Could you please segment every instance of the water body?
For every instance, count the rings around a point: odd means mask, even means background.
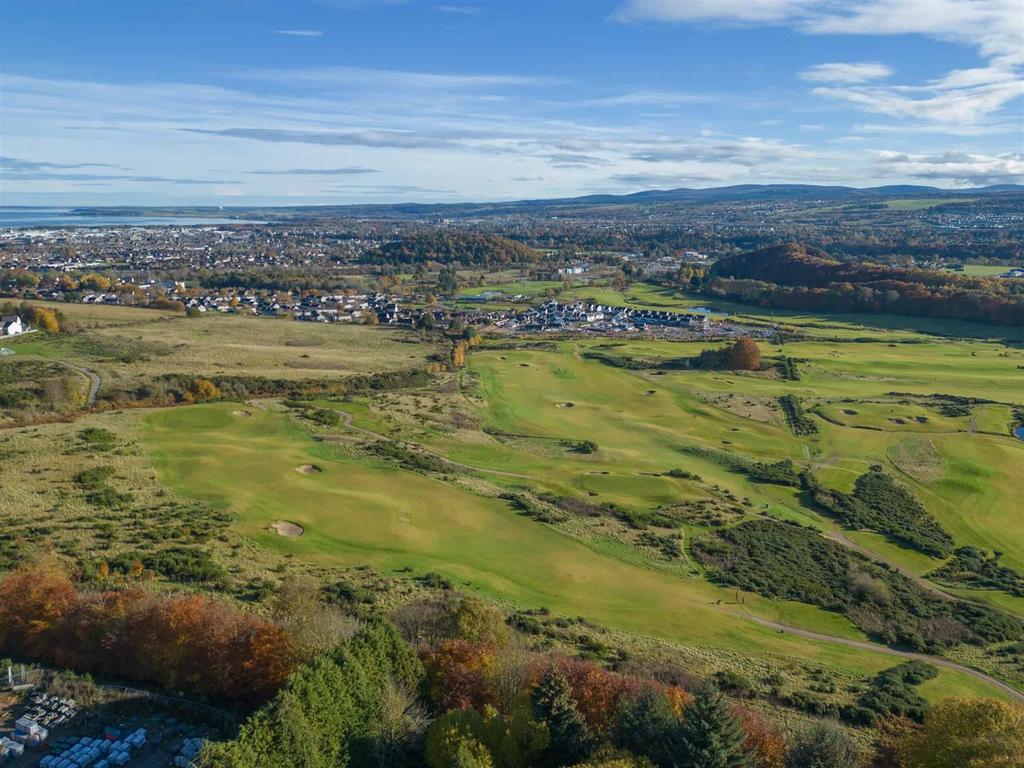
[[[1017,424],[1013,429],[1013,435],[1024,442],[1024,424]]]
[[[81,212],[73,208],[0,208],[0,229],[7,228],[93,227],[128,226],[180,226],[203,225],[244,224],[257,224],[265,222],[243,219],[230,219],[219,217],[180,216],[172,214],[160,216],[132,215],[115,215],[92,211],[88,212]]]

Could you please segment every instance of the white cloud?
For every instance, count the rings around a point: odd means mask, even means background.
[[[711,95],[668,91],[636,91],[612,96],[583,99],[570,103],[577,106],[592,107],[649,106],[672,106],[682,104],[707,102],[715,99]]]
[[[330,66],[287,69],[251,69],[239,71],[231,74],[243,79],[316,86],[335,86],[380,88],[384,87],[411,90],[427,88],[436,89],[458,89],[509,86],[538,86],[558,84],[564,81],[551,77],[508,74],[443,73],[379,69],[345,66]]]
[[[877,62],[860,62],[858,63],[827,63],[814,66],[800,73],[802,79],[819,82],[842,83],[860,83],[889,77],[893,73],[891,68],[884,64]]]
[[[472,16],[478,15],[482,13],[483,9],[478,6],[454,5],[447,4],[436,6],[435,10],[442,13],[457,15]]]
[[[923,86],[838,87],[838,84],[858,85],[889,76],[892,71],[883,63],[822,64],[800,73],[804,79],[833,84],[814,91],[819,95],[846,101],[868,111],[891,116],[951,123],[979,121],[994,113],[1022,94],[1020,67],[1024,66],[1024,8],[1019,0],[807,0],[722,0],[626,0],[615,17],[625,21],[652,20],[671,22],[712,21],[752,24],[790,25],[802,33],[820,35],[918,35],[975,48],[988,66],[955,70]]]
[[[628,0],[616,13],[614,18],[624,21],[648,20],[670,22],[714,20],[769,23],[783,21],[804,11],[813,4],[812,0]]]
[[[980,85],[974,87],[953,89],[933,84],[919,87],[900,86],[878,87],[821,87],[813,89],[815,94],[849,102],[869,112],[902,118],[910,118],[952,124],[963,123],[972,124],[1000,110],[1010,102],[1024,94],[1024,81],[1014,79]]]
[[[910,154],[891,151],[878,151],[876,155],[880,169],[880,175],[896,176],[906,178],[952,181],[961,185],[980,185],[1000,183],[1024,183],[1024,154],[1014,153],[988,155],[949,151],[936,155]]]
[[[323,32],[319,30],[291,29],[285,30],[274,30],[274,34],[297,37],[307,37],[314,38],[323,36]]]

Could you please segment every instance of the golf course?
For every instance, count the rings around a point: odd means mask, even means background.
[[[852,674],[869,675],[891,664],[890,656],[780,630],[784,626],[856,642],[868,639],[846,616],[807,604],[714,585],[686,543],[713,530],[703,520],[686,520],[677,526],[682,555],[670,563],[653,557],[612,526],[542,524],[507,500],[521,491],[642,514],[712,497],[734,507],[734,521],[768,518],[795,521],[835,537],[920,580],[944,562],[869,530],[843,529],[838,522],[807,504],[798,488],[761,482],[735,470],[726,457],[766,463],[789,459],[828,486],[846,493],[870,467],[882,467],[918,498],[956,543],[1001,552],[1003,565],[1024,570],[1024,539],[1007,533],[1023,530],[1020,473],[1024,445],[1009,433],[1022,355],[992,342],[942,340],[907,333],[913,344],[867,339],[842,344],[822,338],[762,347],[763,356],[785,355],[798,361],[798,381],[760,373],[681,370],[670,362],[698,354],[704,344],[643,340],[571,339],[532,348],[476,349],[454,388],[429,388],[398,401],[383,394],[316,403],[344,414],[346,422],[332,430],[315,429],[276,404],[248,408],[222,403],[155,411],[145,418],[144,434],[162,483],[186,496],[207,499],[233,512],[237,530],[264,548],[314,563],[433,573],[512,606],[580,616],[609,628],[676,643],[763,658],[797,657]],[[409,471],[363,449],[378,438],[401,441],[445,462],[451,473]],[[921,691],[934,698],[959,693],[1004,694],[962,672],[945,669]],[[777,403],[784,394],[798,398],[818,431],[802,436],[793,433]],[[956,593],[1024,616],[1024,600],[998,591],[962,587]],[[938,407],[934,395],[972,400],[968,414]],[[619,356],[649,362],[649,367],[632,371],[607,362]],[[451,423],[429,416],[432,411],[461,415]],[[281,520],[302,534],[281,535]],[[577,450],[580,440],[596,444],[590,453]]]

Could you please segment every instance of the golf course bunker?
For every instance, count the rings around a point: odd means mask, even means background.
[[[319,466],[312,464],[303,464],[295,468],[297,472],[308,475],[313,474],[318,474],[322,472],[322,470]]]
[[[278,520],[271,524],[271,529],[275,531],[279,536],[288,537],[298,537],[303,535],[304,529],[299,525],[292,522],[282,520]]]
[[[247,410],[234,410],[233,415],[240,417],[251,417],[252,413]]]

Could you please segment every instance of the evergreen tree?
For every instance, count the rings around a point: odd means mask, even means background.
[[[620,711],[618,722],[613,736],[614,744],[634,754],[649,758],[657,768],[675,768],[672,751],[673,737],[680,724],[665,695],[658,690],[650,689],[624,703]]]
[[[847,768],[858,764],[860,756],[856,745],[848,735],[835,723],[823,722],[809,728],[798,734],[787,758],[786,764],[787,768]]]
[[[548,727],[551,740],[548,752],[552,765],[567,765],[584,759],[590,751],[592,744],[592,738],[588,728],[572,697],[570,685],[566,679],[557,669],[551,668],[543,676],[531,697],[534,718]]]
[[[728,700],[718,689],[710,686],[700,692],[692,703],[686,708],[682,722],[675,733],[672,754],[678,768],[749,768],[752,760],[743,747],[745,735],[739,722],[729,711]]]

